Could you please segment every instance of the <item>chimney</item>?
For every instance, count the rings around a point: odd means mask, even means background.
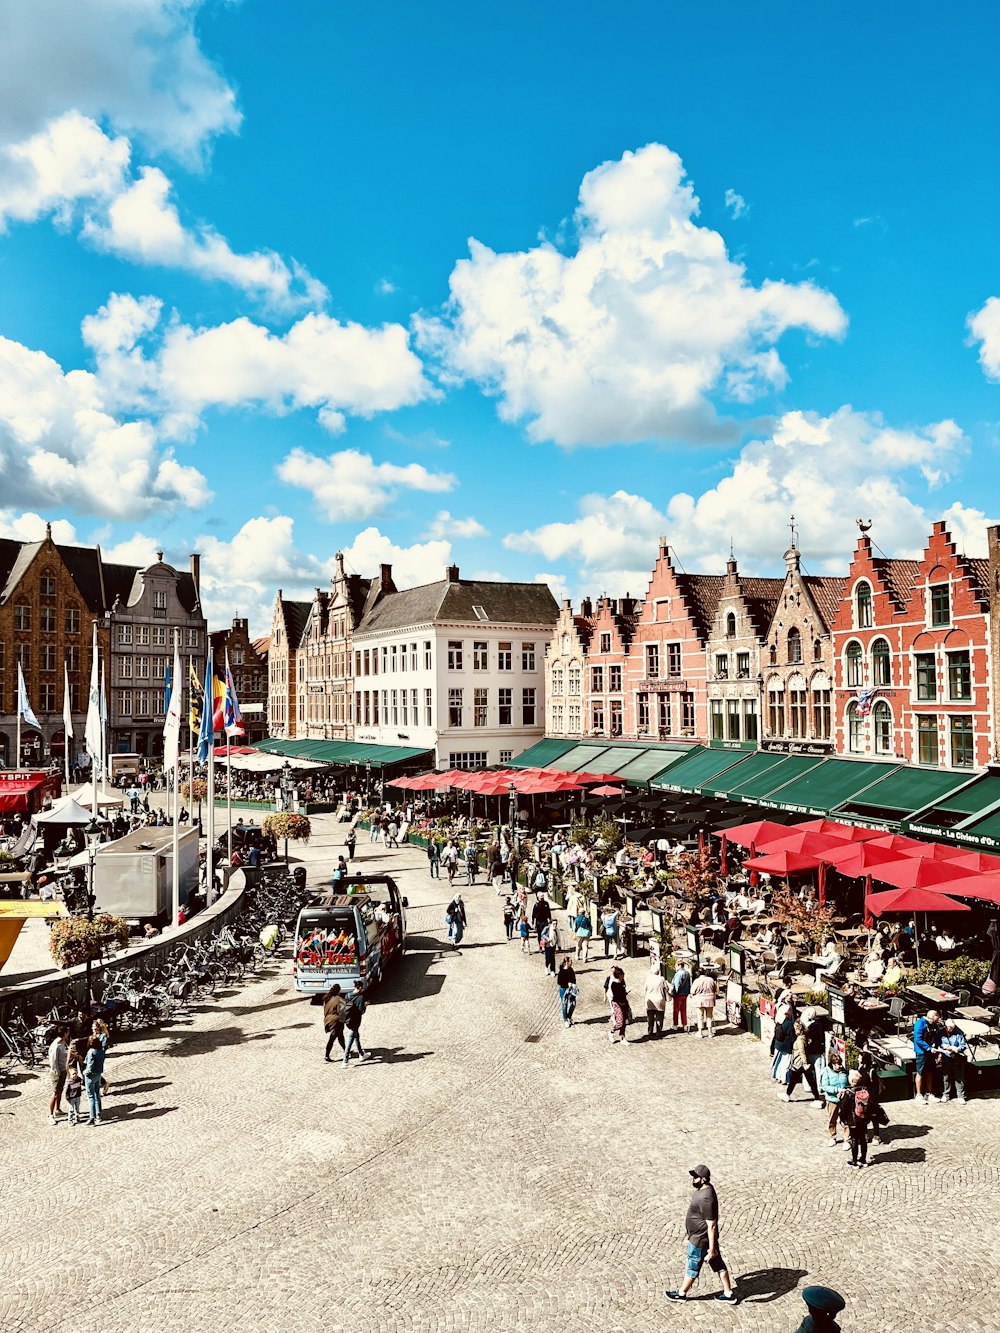
[[[385,562],[380,565],[380,586],[383,591],[390,591],[392,586],[392,565]]]
[[[190,558],[190,571],[195,590],[197,603],[200,604],[200,554],[196,553],[191,553]]]
[[[580,613],[584,618],[590,618],[593,612],[592,607],[592,603],[590,598],[584,598],[581,600]]]
[[[793,545],[786,550],[783,557],[786,565],[786,569],[788,573],[799,572],[800,568],[800,553],[797,547]]]
[[[665,534],[661,534],[659,541],[659,550],[660,556],[666,558],[668,555],[668,539]]]
[[[570,598],[565,598],[562,602],[562,608],[570,612],[572,603]]]
[[[459,583],[459,567],[456,565],[449,565],[446,569],[446,580],[450,583]]]
[[[738,572],[737,560],[732,556],[726,561],[726,571],[727,575],[735,577]]]

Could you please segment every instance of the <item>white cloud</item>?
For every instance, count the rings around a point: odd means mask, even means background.
[[[571,599],[571,593],[566,579],[561,575],[553,573],[541,573],[536,575],[534,581],[548,586],[554,598],[560,603],[564,600]]]
[[[0,537],[26,542],[33,542],[43,540],[46,534],[46,519],[34,512],[17,513],[11,509],[0,509]],[[61,544],[76,544],[78,540],[75,526],[65,519],[55,519],[51,524],[53,540]]]
[[[969,315],[967,325],[970,335],[970,341],[979,343],[979,360],[984,373],[991,381],[1000,382],[1000,298],[990,297],[980,310]]]
[[[0,140],[13,143],[33,134],[72,106],[93,120],[105,120],[130,136],[138,135],[151,147],[193,164],[198,161],[206,144],[217,134],[238,130],[240,119],[233,90],[200,49],[194,29],[203,0],[32,0],[5,6],[0,54]]]
[[[431,472],[421,465],[413,463],[401,466],[389,463],[376,463],[371,456],[354,449],[341,450],[323,458],[300,449],[294,449],[277,467],[278,476],[288,484],[310,492],[323,516],[332,521],[337,520],[365,518],[382,512],[401,490],[435,493],[450,491],[457,484],[452,474]]]
[[[774,345],[784,332],[795,327],[817,336],[842,337],[847,323],[836,298],[813,284],[766,281],[755,288],[740,265],[729,258],[721,235],[694,222],[699,207],[679,157],[662,145],[654,144],[592,170],[582,182],[577,213],[578,245],[568,256],[546,242],[527,252],[498,254],[472,239],[469,259],[457,263],[450,278],[450,301],[442,318],[416,320],[419,343],[440,357],[445,373],[459,381],[472,380],[499,399],[499,416],[508,421],[526,420],[529,437],[570,445],[681,438],[704,439],[732,436],[732,427],[718,421],[708,395],[719,391],[743,403],[785,383],[788,375]]]
[[[376,293],[382,295],[389,295],[394,294],[397,290],[396,285],[388,279],[383,277],[376,283]]]
[[[731,214],[734,219],[738,219],[748,212],[749,208],[743,196],[731,188],[727,188],[725,192],[724,201],[725,207]]]
[[[487,535],[487,529],[474,517],[459,519],[446,510],[440,510],[428,526],[424,536],[430,539],[474,538]]]
[[[66,373],[47,355],[0,336],[0,490],[7,505],[70,508],[75,511],[130,519],[176,504],[198,506],[211,498],[205,480],[196,469],[179,465],[170,453],[161,450],[154,428],[146,421],[120,419],[108,406],[97,376],[76,369]]]
[[[162,549],[162,544],[154,538],[137,531],[130,537],[124,538],[113,544],[109,545],[102,543],[102,556],[105,562],[129,565],[144,569],[155,563],[158,551]],[[175,567],[186,568],[186,561],[178,566],[178,556],[173,558],[167,557],[169,563],[174,563]]]
[[[581,498],[578,518],[508,535],[504,544],[514,550],[539,553],[549,562],[572,561],[591,584],[599,582],[609,591],[644,591],[660,534],[665,534],[687,568],[722,569],[732,539],[746,573],[780,569],[780,555],[788,541],[788,519],[795,514],[806,563],[831,571],[844,570],[856,540],[855,517],[874,519],[873,538],[888,554],[901,557],[918,555],[940,510],[910,498],[905,489],[915,478],[930,487],[940,483],[956,466],[965,448],[964,436],[954,422],[944,421],[905,430],[887,427],[879,415],[860,413],[846,406],[826,418],[814,413],[790,412],[780,419],[771,437],[745,445],[726,477],[697,497],[683,493],[673,495],[661,506],[624,490]],[[954,504],[945,513],[971,554],[982,550],[984,515]]]
[[[376,527],[368,527],[357,534],[352,543],[343,548],[345,559],[351,567],[368,576],[376,574],[381,563],[391,563],[393,580],[400,589],[438,581],[444,578],[445,569],[451,562],[451,544],[444,540],[419,542],[407,547],[398,546]]]
[[[226,240],[207,224],[184,225],[173,198],[171,181],[159,167],[142,166],[132,175],[130,142],[123,137],[111,138],[92,120],[71,110],[26,140],[0,150],[0,228],[10,222],[32,222],[49,215],[64,227],[78,222],[82,236],[96,247],[133,262],[167,266],[190,272],[206,280],[227,283],[281,312],[322,305],[329,295],[323,285],[296,264],[289,265],[275,253],[265,250],[242,254],[234,252]]]

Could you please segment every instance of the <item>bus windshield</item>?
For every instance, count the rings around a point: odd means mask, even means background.
[[[295,958],[298,968],[315,968],[331,971],[342,970],[346,973],[356,971],[358,950],[355,913],[351,910],[334,910],[303,913],[300,919]]]

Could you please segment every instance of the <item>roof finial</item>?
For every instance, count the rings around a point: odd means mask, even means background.
[[[859,518],[855,520],[860,531],[863,535],[868,533],[871,529],[873,525],[873,521],[871,519],[865,520]]]
[[[791,514],[789,523],[791,535],[791,544],[792,548],[797,548],[797,528],[794,514]]]
[[[730,559],[733,559],[735,555],[734,548],[734,544],[733,537],[731,534],[730,541]]]
[[[46,522],[46,539],[51,541],[52,533],[52,527],[51,522]]]
[[[162,550],[158,550],[156,553],[158,563],[162,563],[163,559],[164,552]]]

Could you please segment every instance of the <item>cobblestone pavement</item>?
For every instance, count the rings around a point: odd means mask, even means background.
[[[108,1061],[107,1123],[98,1129],[47,1125],[47,1078],[34,1076],[0,1091],[0,1327],[6,1331],[279,1330],[283,1333],[496,1330],[529,1333],[632,1333],[664,1329],[794,1331],[805,1310],[796,1291],[811,1280],[831,1283],[849,1298],[844,1330],[902,1333],[994,1329],[1000,1315],[996,1281],[999,1102],[984,1098],[965,1107],[889,1105],[893,1125],[867,1173],[849,1169],[844,1151],[827,1148],[823,1117],[806,1102],[778,1102],[759,1043],[725,1030],[711,1042],[686,1035],[609,1047],[602,990],[603,960],[583,970],[579,1023],[567,1031],[540,961],[504,939],[497,899],[489,886],[467,890],[470,924],[461,956],[444,945],[447,883],[429,881],[422,853],[371,847],[363,835],[357,854],[367,867],[396,872],[409,899],[410,954],[370,1007],[362,1034],[374,1058],[365,1064],[324,1064],[320,1010],[293,992],[287,959],[269,975],[161,1034],[125,1039]],[[665,1303],[662,1292],[681,1278],[690,1166],[708,1161],[721,1198],[723,1251],[739,1280],[740,1304],[719,1307],[708,1270],[685,1307]],[[308,852],[312,873],[329,866],[343,834],[324,816]],[[625,964],[633,996],[641,995],[643,963]]]

